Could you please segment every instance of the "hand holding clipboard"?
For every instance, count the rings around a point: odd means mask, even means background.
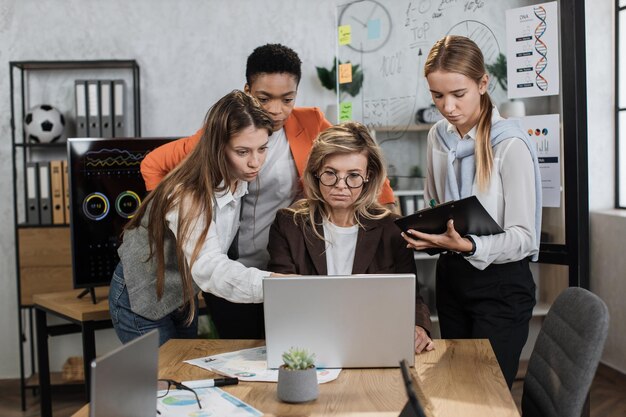
[[[489,235],[503,233],[502,229],[489,214],[474,195],[463,199],[447,202],[431,208],[427,208],[410,215],[395,220],[396,225],[406,234],[409,229],[432,235],[440,235],[449,232],[448,220],[453,220],[453,227],[461,237],[469,234],[476,235]],[[422,250],[431,255],[444,251],[449,249],[438,247],[429,247]],[[415,237],[408,233],[408,237]]]

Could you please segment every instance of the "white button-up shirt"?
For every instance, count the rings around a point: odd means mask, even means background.
[[[299,191],[298,173],[284,129],[272,133],[269,138],[267,156],[258,176],[258,180],[249,184],[250,193],[243,201],[242,223],[239,238],[239,261],[245,265],[261,268],[266,268],[270,257],[267,249],[270,227],[276,216],[276,212],[280,209],[291,205]]]
[[[259,303],[263,301],[262,280],[271,273],[254,268],[248,268],[238,262],[228,258],[227,252],[238,230],[241,199],[247,192],[247,182],[239,181],[234,194],[229,190],[214,194],[213,205],[213,218],[206,237],[191,271],[192,276],[195,282],[202,290],[236,303]],[[202,218],[196,220],[190,237],[183,246],[183,251],[188,264],[200,234],[204,226],[204,222]],[[180,204],[176,208],[167,213],[166,218],[169,227],[176,237]]]
[[[472,236],[476,244],[476,250],[474,255],[466,258],[475,268],[484,269],[492,263],[498,264],[521,260],[538,252],[540,243],[536,241],[535,222],[535,178],[533,162],[530,152],[524,142],[518,138],[509,138],[493,147],[493,166],[489,184],[484,191],[480,191],[475,178],[473,185],[472,194],[476,196],[487,211],[503,229],[504,233],[485,236]],[[435,200],[438,204],[445,201],[445,187],[447,175],[447,151],[440,145],[433,127],[428,135],[428,149],[427,176],[424,194],[425,201]],[[475,126],[460,140],[475,140],[477,130]],[[502,119],[497,110],[493,108],[492,123]],[[448,122],[448,131],[459,135],[455,126]],[[458,175],[459,164],[457,159],[455,166]]]

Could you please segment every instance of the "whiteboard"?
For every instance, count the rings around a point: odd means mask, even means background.
[[[414,124],[417,110],[431,105],[432,101],[423,72],[424,62],[431,47],[439,38],[450,34],[467,36],[476,42],[483,52],[486,64],[493,63],[500,53],[505,53],[505,10],[536,3],[528,0],[360,0],[340,4],[337,8],[337,27],[350,25],[350,44],[337,46],[337,56],[341,62],[350,62],[363,70],[364,79],[361,91],[354,97],[344,93],[338,95],[338,104],[352,102],[352,120],[363,121],[371,130],[386,130],[378,137],[384,141],[398,138],[405,134],[410,125]],[[488,91],[496,103],[506,99],[506,92],[497,86],[496,80],[492,78]]]

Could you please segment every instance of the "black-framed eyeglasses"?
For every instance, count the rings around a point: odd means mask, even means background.
[[[335,186],[340,180],[344,180],[347,187],[352,189],[361,187],[369,181],[361,175],[355,172],[347,174],[345,177],[339,177],[335,172],[329,171],[325,171],[320,174],[316,176],[319,181],[323,185],[330,187]]]
[[[199,408],[202,409],[202,407],[198,396],[194,389],[188,387],[181,383],[174,380],[168,379],[158,379],[157,387],[159,391],[166,391],[156,398],[162,398],[168,395],[169,392],[172,386],[173,388],[179,390],[184,390],[189,391],[193,393],[197,402]]]

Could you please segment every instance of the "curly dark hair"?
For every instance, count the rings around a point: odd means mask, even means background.
[[[267,44],[258,47],[250,54],[247,60],[246,71],[246,80],[249,86],[253,82],[255,77],[262,73],[285,73],[293,75],[296,79],[298,85],[301,78],[301,61],[297,53],[290,48],[280,44]]]

